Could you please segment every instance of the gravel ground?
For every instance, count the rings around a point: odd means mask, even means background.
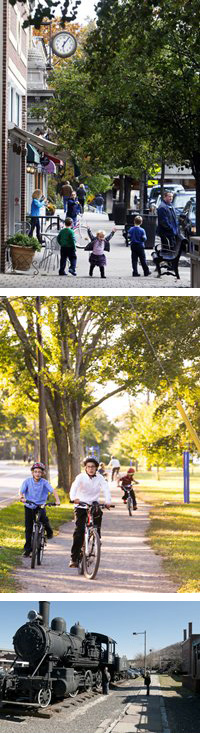
[[[100,565],[97,576],[94,580],[90,581],[83,576],[79,576],[76,569],[69,569],[70,552],[74,527],[73,521],[61,527],[59,534],[49,541],[45,550],[43,564],[31,570],[30,565],[30,558],[23,558],[21,567],[15,575],[18,586],[22,592],[35,593],[43,592],[48,593],[106,593],[111,592],[120,593],[141,592],[146,593],[177,592],[177,587],[162,568],[162,560],[150,547],[146,538],[146,532],[149,522],[149,507],[140,501],[137,510],[132,517],[128,516],[127,507],[122,503],[120,491],[113,482],[112,486],[112,500],[116,507],[110,511],[104,511],[102,527],[102,544]]]
[[[118,690],[111,691],[108,697],[102,695],[86,704],[82,704],[80,708],[72,711],[67,708],[56,714],[50,719],[45,720],[24,715],[7,715],[2,712],[0,715],[0,731],[4,734],[11,733],[28,734],[35,733],[42,734],[45,732],[52,733],[88,733],[86,734],[95,733],[101,722],[107,719],[114,721],[122,712],[124,707],[134,699],[134,692],[138,693],[138,686],[137,681],[130,681],[121,686]]]

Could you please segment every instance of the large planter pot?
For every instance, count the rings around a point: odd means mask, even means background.
[[[26,271],[29,270],[30,266],[31,266],[35,251],[32,248],[19,246],[20,245],[11,244],[10,247],[11,258],[13,269],[18,270]]]

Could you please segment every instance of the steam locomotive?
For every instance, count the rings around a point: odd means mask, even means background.
[[[39,602],[39,614],[31,610],[28,615],[28,621],[16,631],[13,640],[16,657],[10,669],[0,677],[0,706],[17,702],[31,706],[33,703],[44,708],[50,704],[51,700],[61,699],[70,696],[74,696],[81,690],[101,689],[102,681],[102,670],[107,666],[113,681],[128,677],[128,662],[126,656],[120,657],[115,652],[116,642],[111,638],[99,633],[87,632],[78,622],[72,626],[68,634],[65,620],[60,617],[54,618],[49,627],[49,602]]]

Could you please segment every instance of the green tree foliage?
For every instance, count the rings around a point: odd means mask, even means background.
[[[176,395],[184,400],[195,426],[199,431],[200,423],[199,398],[200,390],[200,303],[198,297],[140,297],[116,296],[98,297],[89,296],[49,297],[41,296],[41,325],[43,336],[44,369],[41,375],[45,388],[46,407],[51,421],[58,456],[59,476],[59,485],[67,489],[71,479],[79,471],[81,450],[80,435],[80,421],[111,395],[126,391],[136,397],[145,387],[159,398],[160,411],[163,404],[163,415],[166,407],[175,411]],[[1,296],[1,333],[0,370],[6,381],[5,388],[14,401],[18,401],[20,414],[24,406],[25,413],[29,400],[37,415],[38,407],[38,382],[35,297],[8,297]],[[104,388],[103,397],[95,400],[94,393],[95,384]],[[110,380],[115,383],[113,389],[107,388]],[[153,347],[152,353],[149,338]]]
[[[64,27],[66,22],[70,22],[76,19],[79,5],[81,4],[81,0],[62,0],[62,4],[60,4],[60,0],[43,0],[36,3],[35,4],[35,0],[29,0],[28,5],[29,10],[24,21],[23,26],[26,27],[33,26],[38,30],[42,24],[44,20],[48,19],[50,20],[55,18],[56,12],[61,11],[61,20]],[[9,0],[9,3],[14,7],[18,1],[23,6],[25,11],[27,11],[27,0]]]

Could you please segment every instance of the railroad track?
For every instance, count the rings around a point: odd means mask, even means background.
[[[55,714],[59,713],[65,709],[72,710],[79,707],[82,704],[94,698],[103,695],[99,691],[96,690],[89,692],[86,691],[79,694],[74,698],[67,698],[60,702],[53,703],[49,706],[45,708],[40,708],[38,704],[28,705],[20,703],[16,703],[10,704],[10,702],[6,703],[0,704],[0,717],[2,717],[3,711],[6,715],[11,714],[18,714],[18,716],[23,713],[29,716],[37,717],[45,719],[49,719]]]
[[[18,702],[11,704],[9,701],[2,704],[0,703],[0,718],[3,718],[2,714],[8,715],[10,714],[25,715],[45,719],[49,719],[56,714],[61,713],[64,709],[68,709],[69,712],[92,699],[102,696],[102,692],[96,690],[91,691],[85,691],[78,694],[74,697],[65,698],[62,702],[57,702],[53,703],[44,709],[37,704],[27,705],[26,703]],[[114,690],[120,685],[127,683],[127,680],[123,679],[110,684],[110,689]]]

